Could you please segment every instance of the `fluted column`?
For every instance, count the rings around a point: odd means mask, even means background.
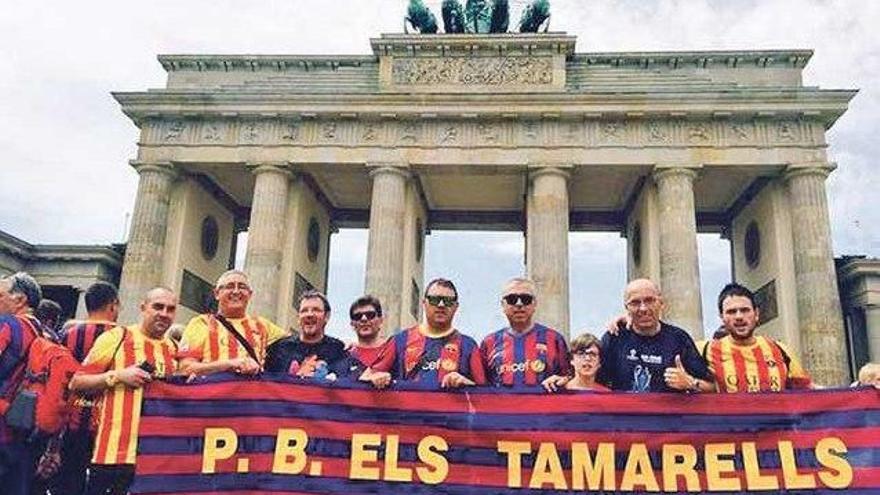
[[[400,323],[403,263],[404,230],[406,211],[406,189],[410,174],[406,166],[384,164],[371,165],[372,190],[369,229],[369,238],[365,279],[366,292],[378,297],[383,306],[385,325],[382,331],[386,334],[399,328]]]
[[[291,175],[290,171],[282,165],[265,164],[254,167],[253,172],[256,177],[251,211],[245,262],[245,270],[248,275],[253,292],[248,312],[277,320],[277,301],[281,270],[282,255],[285,247],[283,242],[285,231],[289,186]]]
[[[797,295],[798,317],[800,327],[801,345],[805,365],[817,382],[823,385],[843,385],[848,381],[846,360],[845,339],[836,275],[833,258],[830,224],[825,187],[825,180],[831,169],[818,167],[789,167],[784,176],[787,184],[791,217],[793,225],[792,235]]]
[[[170,163],[147,163],[132,161],[132,166],[136,169],[140,176],[120,283],[120,298],[121,304],[120,321],[126,323],[139,321],[139,305],[145,293],[161,283],[166,233],[172,184],[177,174]]]
[[[688,168],[676,167],[656,169],[653,176],[657,188],[660,270],[660,284],[666,306],[662,319],[682,327],[697,339],[703,337],[698,250],[693,182],[697,175],[695,171]]]
[[[865,314],[865,320],[866,332],[869,345],[869,357],[871,362],[880,362],[880,306],[868,306],[864,308]]]
[[[568,184],[570,175],[564,166],[543,166],[530,171],[527,209],[526,256],[527,273],[537,286],[538,305],[536,313],[537,320],[558,330],[565,335],[569,335],[569,199]]]

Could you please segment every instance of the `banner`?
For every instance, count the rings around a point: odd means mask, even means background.
[[[183,384],[153,383],[148,388],[141,418],[136,480],[132,492],[140,494],[188,493],[383,494],[483,494],[564,493],[591,491],[624,492],[774,492],[782,490],[819,493],[844,489],[849,493],[880,493],[880,392],[874,389],[813,391],[770,394],[661,394],[581,393],[552,394],[487,389],[457,391],[393,390],[377,391],[355,385],[320,387],[281,376],[247,380],[219,377],[203,383]]]

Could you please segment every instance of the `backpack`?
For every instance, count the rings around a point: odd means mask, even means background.
[[[70,393],[68,386],[74,374],[80,369],[81,365],[67,348],[42,337],[37,337],[29,346],[24,376],[7,413],[6,421],[9,426],[20,430],[50,434],[58,433],[67,422],[70,414]]]

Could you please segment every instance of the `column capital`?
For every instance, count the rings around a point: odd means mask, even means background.
[[[288,163],[286,162],[247,162],[246,166],[254,176],[266,173],[280,173],[288,176],[292,176],[292,172]]]
[[[835,163],[818,162],[820,163],[796,164],[791,164],[784,169],[783,176],[784,180],[788,181],[794,178],[802,176],[815,176],[819,177],[823,180],[827,178],[830,173],[837,167]]]
[[[137,160],[130,160],[129,163],[140,175],[146,172],[156,172],[166,174],[173,178],[179,175],[179,170],[175,168],[171,162],[149,162]]]
[[[699,168],[695,167],[679,166],[670,166],[656,165],[652,171],[652,175],[655,180],[676,176],[683,176],[687,177],[692,181],[697,178]]]
[[[569,180],[571,176],[571,171],[574,167],[570,164],[555,164],[528,164],[528,173],[530,180],[544,175],[555,175],[560,176],[567,180]]]
[[[406,179],[408,179],[413,175],[408,164],[403,162],[370,162],[366,164],[370,178],[374,178],[378,175],[387,174],[397,174]]]

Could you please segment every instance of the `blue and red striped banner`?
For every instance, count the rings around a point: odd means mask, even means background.
[[[711,394],[698,395],[590,393],[552,395],[478,388],[452,393],[420,390],[375,390],[337,385],[321,387],[279,376],[252,380],[219,377],[192,384],[153,383],[148,389],[142,413],[134,494],[192,493],[337,494],[373,493],[418,495],[424,493],[477,494],[663,491],[672,493],[770,491],[880,493],[880,392],[874,389],[810,391],[773,394]]]

